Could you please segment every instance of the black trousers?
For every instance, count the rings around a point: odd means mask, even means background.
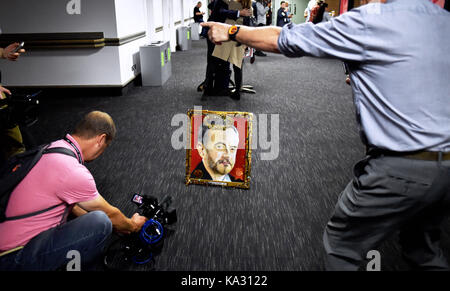
[[[207,44],[207,66],[205,80],[205,89],[207,93],[212,94],[220,92],[226,91],[229,85],[230,76],[231,72],[229,67],[229,63],[213,56],[212,56],[215,46],[208,38],[206,38]]]
[[[441,225],[450,208],[450,161],[427,161],[398,157],[379,155],[381,156],[370,156],[358,162],[354,167],[354,178],[347,186],[340,196],[333,214],[326,227],[323,238],[323,242],[327,255],[327,270],[359,270],[369,251],[376,250],[387,237],[399,231],[400,242],[404,258],[414,268],[425,270],[449,270],[449,265],[439,245],[440,241]],[[384,254],[380,254],[382,263]]]
[[[237,90],[240,90],[242,86],[243,78],[243,72],[244,62],[242,62],[241,68],[237,67],[238,66],[233,65],[234,78],[235,82],[235,86]]]

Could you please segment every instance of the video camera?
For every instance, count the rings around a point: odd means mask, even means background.
[[[38,109],[39,101],[38,97],[42,91],[32,94],[20,95],[22,94],[14,94],[10,96],[6,95],[6,99],[0,99],[0,126],[8,128],[11,128],[17,125],[24,127],[29,127],[36,123],[38,119]]]
[[[132,202],[138,206],[141,211],[141,215],[149,219],[153,219],[165,225],[169,225],[177,222],[176,209],[169,207],[173,201],[172,197],[168,196],[164,197],[160,203],[158,203],[158,199],[155,197],[146,195],[134,194],[132,198]]]
[[[173,200],[170,196],[164,197],[159,203],[157,198],[153,196],[142,195],[135,193],[130,201],[137,205],[140,211],[140,215],[144,216],[149,219],[143,226],[140,231],[124,237],[119,241],[120,245],[118,249],[114,250],[114,244],[110,245],[106,253],[104,260],[105,265],[107,268],[114,259],[128,262],[132,262],[136,264],[144,264],[149,262],[153,259],[153,255],[161,252],[163,246],[164,240],[168,233],[166,226],[171,225],[177,222],[177,218],[176,209],[171,207]]]

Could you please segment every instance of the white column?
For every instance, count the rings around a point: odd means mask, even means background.
[[[156,41],[156,34],[155,30],[156,28],[154,18],[153,0],[145,0],[145,10],[146,28],[147,38],[148,42]]]
[[[179,1],[181,2],[180,6],[181,12],[181,26],[185,26],[185,19],[184,15],[185,7],[185,1],[183,0]]]
[[[172,52],[175,52],[176,50],[176,33],[174,15],[173,11],[174,7],[174,1],[177,1],[175,0],[168,0],[162,2],[167,2],[169,7],[168,9],[169,11],[169,33],[170,47]]]
[[[176,52],[176,37],[174,25],[173,6],[173,0],[163,0],[162,3],[163,25],[164,42],[165,41],[169,41],[170,43],[170,47],[172,52]]]

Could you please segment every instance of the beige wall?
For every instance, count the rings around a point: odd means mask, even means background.
[[[336,15],[338,15],[339,11],[339,5],[340,0],[326,0],[326,3],[328,3],[328,11],[330,12],[334,10],[335,12],[336,10]]]
[[[337,15],[338,15],[339,12],[340,0],[326,0],[329,6],[329,11],[336,11]],[[361,6],[361,0],[354,0],[354,8]]]
[[[361,3],[360,2],[362,1],[358,0],[354,0],[354,6],[355,8],[361,6]]]

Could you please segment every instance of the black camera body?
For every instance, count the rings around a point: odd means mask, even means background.
[[[170,234],[170,230],[165,226],[177,223],[177,218],[176,209],[171,207],[173,200],[171,196],[166,196],[159,202],[157,198],[153,196],[142,195],[135,193],[132,197],[131,201],[138,206],[140,215],[145,216],[148,220],[143,226],[140,231],[123,237],[116,242],[110,245],[106,253],[104,260],[104,264],[108,269],[113,261],[120,261],[123,263],[132,263],[140,265],[145,264],[153,260],[154,255],[161,253],[164,243],[165,238]]]
[[[133,196],[131,201],[136,204],[141,211],[141,215],[146,217],[146,218],[155,220],[159,222],[163,225],[171,225],[177,221],[176,209],[171,207],[173,201],[172,197],[168,196],[164,197],[159,204],[157,197],[146,195],[142,195],[135,193]]]
[[[23,95],[19,94],[14,94],[10,96],[6,95],[6,98],[0,100],[0,123],[2,127],[8,128],[12,128],[17,125],[24,127],[29,127],[36,123],[38,119],[38,109],[39,101],[38,97],[41,91],[33,94],[27,94]]]

